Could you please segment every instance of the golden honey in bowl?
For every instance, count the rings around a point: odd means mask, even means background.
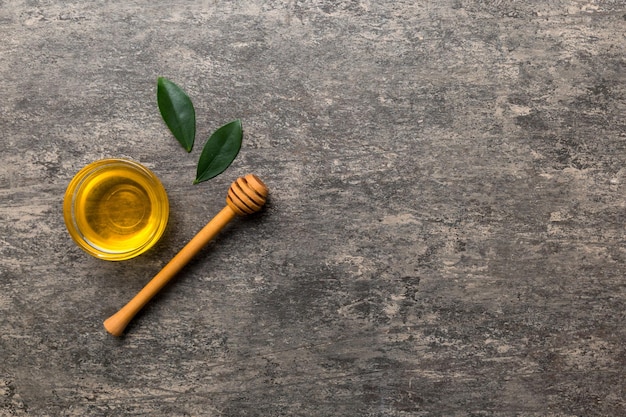
[[[162,235],[168,220],[169,210],[167,195],[160,181],[150,170],[133,161],[121,159],[106,159],[90,164],[77,173],[70,183],[65,195],[64,206],[64,216],[67,228],[74,241],[85,251],[99,258],[109,260],[120,260],[129,259],[143,253],[155,244]]]

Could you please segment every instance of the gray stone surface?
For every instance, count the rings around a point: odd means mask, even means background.
[[[0,413],[5,416],[622,416],[626,415],[626,285],[626,165],[626,5],[624,1],[357,1],[68,1],[6,0],[0,2]],[[172,211],[167,233],[154,249],[135,259],[119,263],[103,262],[85,254],[70,241],[62,219],[62,196],[71,177],[87,163],[105,157],[128,157],[147,165],[161,178],[170,196]],[[263,214],[236,221],[199,255],[134,321],[122,339],[106,334],[101,321],[121,307],[221,208],[230,182],[249,171],[257,174],[271,187],[271,200]],[[187,155],[166,130],[155,104],[156,77],[166,76],[186,88],[198,110],[198,138],[195,150]],[[237,117],[244,121],[244,144],[237,161],[221,176],[203,185],[191,185],[202,143],[215,128]]]

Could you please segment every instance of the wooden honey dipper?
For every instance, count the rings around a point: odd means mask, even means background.
[[[248,174],[244,177],[239,178],[231,185],[226,198],[226,206],[197,234],[175,256],[144,288],[119,311],[104,321],[104,328],[114,336],[121,336],[125,328],[132,319],[192,258],[196,254],[225,226],[237,215],[241,216],[254,213],[260,210],[266,201],[268,190],[266,186],[259,178],[252,174]]]

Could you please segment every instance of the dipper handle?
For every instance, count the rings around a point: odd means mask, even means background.
[[[243,177],[239,178],[231,185],[226,198],[226,206],[183,247],[178,253],[146,286],[119,311],[104,321],[104,327],[111,334],[115,336],[121,336],[128,324],[133,318],[206,244],[216,236],[219,231],[237,215],[244,215],[253,213],[260,210],[266,202],[268,189],[260,179],[251,173]]]

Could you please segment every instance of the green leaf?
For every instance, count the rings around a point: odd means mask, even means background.
[[[236,157],[241,147],[242,139],[243,135],[242,130],[242,125],[240,120],[235,120],[217,129],[210,137],[203,149],[198,163],[195,184],[208,180],[220,174],[227,169]]]
[[[192,102],[186,93],[178,86],[169,80],[163,77],[159,77],[157,83],[157,100],[159,109],[163,119],[174,136],[186,150],[187,152],[191,152],[194,143],[196,130],[195,111]]]

